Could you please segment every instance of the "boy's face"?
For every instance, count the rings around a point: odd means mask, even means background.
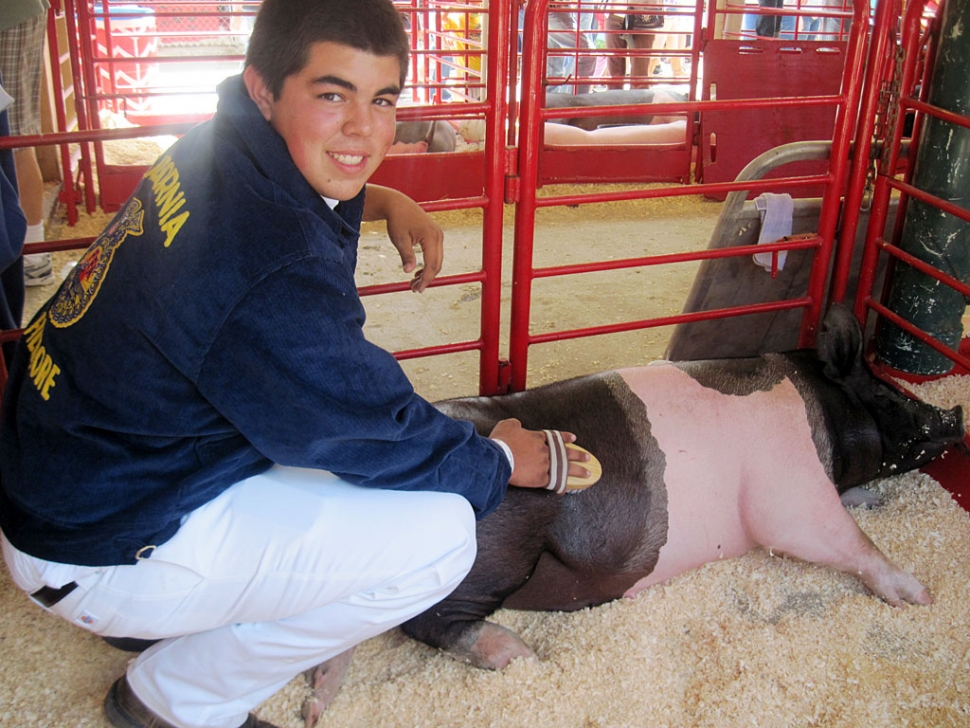
[[[378,56],[333,42],[322,42],[311,45],[308,63],[300,72],[287,78],[279,98],[274,98],[252,67],[247,67],[244,77],[251,96],[265,117],[285,140],[290,154],[302,174],[320,195],[339,200],[347,200],[356,196],[383,159],[395,136],[396,103],[401,92],[399,60],[393,56]]]

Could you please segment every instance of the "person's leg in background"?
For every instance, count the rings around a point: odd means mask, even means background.
[[[611,51],[625,51],[628,47],[626,39],[623,33],[625,16],[618,14],[609,14],[606,19],[605,26],[605,48]],[[627,57],[620,53],[607,56],[607,69],[610,79],[625,79],[627,70]]]
[[[596,47],[594,33],[588,32],[594,29],[595,17],[592,13],[580,13],[579,18],[579,24],[581,32],[580,40],[582,48],[588,51],[593,51]],[[593,78],[595,75],[598,57],[591,53],[582,54],[578,55],[577,74],[580,78]],[[589,93],[592,89],[592,82],[587,82],[578,86],[577,93]]]
[[[0,152],[0,329],[17,329],[21,327],[25,298],[25,292],[21,249],[26,227],[25,217],[19,203],[16,179],[16,169],[12,150],[3,148]],[[9,136],[8,112],[6,108],[7,96],[0,93],[0,137]],[[16,342],[5,342],[2,347],[3,363],[9,368],[16,346]],[[4,85],[0,75],[0,88]]]
[[[576,53],[578,48],[587,49],[593,47],[583,32],[578,32],[578,20],[576,14],[572,13],[552,11],[548,15],[548,42],[549,52],[547,66],[547,78],[562,78],[574,80],[577,76],[587,78],[591,76],[595,67],[595,59],[590,55]],[[547,86],[547,93],[588,93],[591,89],[589,83],[576,85],[567,83]],[[555,51],[570,51],[569,55],[554,55]]]
[[[648,80],[655,59],[648,55],[633,55],[630,59],[631,63],[630,82],[631,88],[649,88],[650,84]],[[630,34],[631,47],[638,50],[652,50],[657,35],[651,32],[635,32]]]
[[[45,238],[43,218],[43,208],[44,186],[41,172],[34,147],[29,147],[16,150],[14,156],[19,188],[20,201],[29,225],[24,240],[25,244],[43,242]],[[31,286],[47,285],[55,282],[52,257],[51,253],[37,253],[24,256],[24,270],[25,284]]]
[[[14,99],[9,111],[11,136],[40,135],[40,89],[43,67],[43,56],[46,34],[47,16],[46,12],[0,33],[0,72],[4,79],[4,88]],[[19,189],[20,204],[29,223],[24,243],[44,242],[43,210],[44,188],[42,175],[33,146],[15,150],[14,157]],[[46,285],[55,282],[52,267],[52,257],[49,252],[24,256],[24,273],[26,285]]]
[[[756,34],[761,37],[778,37],[781,25],[781,16],[775,15],[759,15],[756,24]],[[781,8],[784,4],[784,0],[758,0],[759,7],[776,8]]]

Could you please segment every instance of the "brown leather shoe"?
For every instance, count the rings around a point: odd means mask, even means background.
[[[105,715],[109,723],[116,728],[176,728],[155,714],[133,693],[124,674],[111,687],[104,701],[103,707]]]
[[[109,723],[116,728],[176,728],[152,712],[132,691],[124,674],[111,687],[104,701],[104,713]],[[275,725],[260,719],[250,713],[241,728],[277,728]]]

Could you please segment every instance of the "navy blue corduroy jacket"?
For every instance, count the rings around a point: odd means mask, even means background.
[[[371,487],[455,492],[467,498],[480,517],[495,509],[504,494],[511,469],[499,448],[468,425],[445,417],[417,395],[393,356],[364,339],[364,311],[355,288],[354,273],[364,192],[331,210],[300,174],[281,139],[250,100],[239,76],[222,83],[216,116],[183,136],[146,174],[136,191],[47,305],[26,328],[6,390],[0,430],[0,528],[19,550],[50,561],[93,566],[132,563],[139,549],[164,542],[176,532],[183,516],[240,480],[265,470],[273,463],[330,470],[353,483]]]

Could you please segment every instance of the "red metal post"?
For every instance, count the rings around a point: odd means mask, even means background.
[[[515,215],[512,283],[510,334],[510,385],[513,390],[523,390],[526,385],[531,306],[532,270],[539,151],[542,141],[542,121],[540,102],[544,95],[543,80],[547,29],[546,10],[549,0],[533,0],[527,5],[523,26],[523,39],[520,110],[518,136],[518,155],[519,197]]]
[[[896,56],[894,39],[896,21],[901,13],[899,0],[877,4],[868,57],[866,77],[848,184],[843,211],[842,227],[838,242],[829,300],[841,303],[845,297],[856,238],[856,233],[867,182],[867,176],[872,162],[873,138],[880,99],[884,92],[884,83],[892,77]]]
[[[830,162],[831,183],[826,186],[823,196],[818,231],[822,245],[816,255],[808,286],[808,295],[811,300],[804,316],[798,345],[805,347],[813,345],[817,329],[822,317],[823,300],[830,270],[831,253],[844,192],[849,149],[856,123],[864,71],[866,42],[869,24],[869,3],[856,1],[843,75],[842,102],[837,108],[837,115]]]
[[[503,228],[505,181],[505,120],[508,114],[508,97],[505,84],[509,76],[510,58],[500,50],[510,47],[510,36],[517,25],[511,22],[515,8],[511,0],[496,0],[489,7],[486,77],[488,107],[486,112],[485,181],[486,204],[483,221],[483,274],[481,313],[480,394],[496,394],[503,388],[499,378],[499,357],[501,304]]]
[[[57,10],[53,6],[48,13],[47,33],[49,56],[51,63],[51,78],[54,113],[58,131],[67,131],[68,125],[66,110],[66,95],[73,92],[77,103],[77,90],[73,83],[69,89],[63,88],[62,69],[63,59],[57,34],[56,17]],[[70,150],[67,144],[59,144],[59,150],[61,167],[62,185],[60,198],[65,204],[68,223],[73,226],[78,219],[77,204],[80,198],[74,185],[72,163]]]
[[[859,276],[854,312],[860,321],[865,321],[868,315],[867,306],[872,297],[872,292],[875,281],[879,252],[877,241],[883,237],[892,191],[892,175],[898,164],[904,125],[900,121],[890,130],[891,136],[882,141],[886,145],[874,184],[870,213]],[[900,94],[909,94],[914,87],[913,83],[916,71],[915,59],[919,56],[921,35],[921,18],[927,0],[912,0],[907,5],[902,21],[901,50],[903,62],[900,81]],[[897,211],[896,235],[901,231],[901,225],[905,212],[905,195],[901,195]],[[918,130],[920,121],[917,117],[914,133]],[[891,99],[890,104],[902,103]],[[888,32],[888,28],[883,27],[881,32]]]
[[[73,0],[66,0],[67,15],[71,39],[77,38],[81,53],[72,56],[75,72],[75,87],[79,90],[75,98],[79,129],[84,130],[100,128],[99,112],[95,98],[97,86],[95,71],[91,64],[81,59],[89,59],[94,57],[93,40],[95,34],[94,23],[87,0],[81,0],[76,6]],[[93,179],[91,175],[90,157],[87,158],[85,172],[87,176],[85,191],[88,212],[93,213],[96,208]],[[102,170],[98,169],[99,176]]]

